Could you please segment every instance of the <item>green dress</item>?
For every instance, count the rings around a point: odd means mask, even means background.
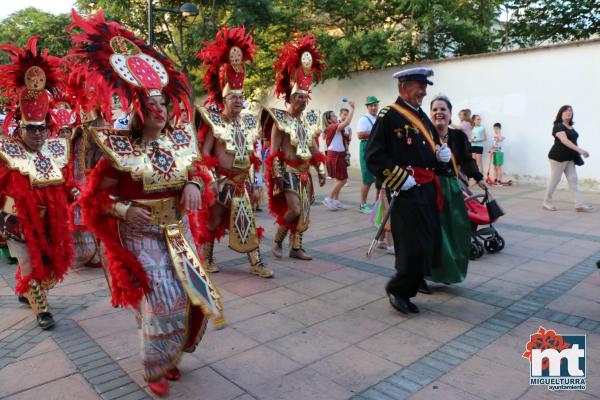
[[[440,218],[441,222],[442,240],[441,264],[433,268],[430,275],[426,277],[427,280],[442,283],[458,283],[463,281],[466,277],[469,259],[471,230],[471,226],[461,190],[458,180],[455,176],[448,177],[438,175],[441,187],[444,204]]]

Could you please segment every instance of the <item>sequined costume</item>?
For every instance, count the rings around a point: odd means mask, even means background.
[[[163,395],[169,390],[165,378],[171,379],[182,352],[192,352],[202,337],[209,317],[213,317],[219,326],[224,323],[220,294],[208,276],[189,229],[198,222],[197,216],[182,209],[181,196],[187,185],[195,185],[203,194],[203,204],[215,201],[205,189],[212,179],[202,164],[195,131],[189,124],[172,128],[167,125],[156,139],[148,142],[130,131],[99,128],[90,129],[94,139],[104,155],[89,175],[87,185],[80,198],[84,221],[104,245],[110,275],[113,304],[133,307],[140,325],[144,376],[155,393]],[[183,109],[190,115],[189,87],[183,74],[175,70],[173,63],[117,23],[106,23],[102,11],[84,20],[73,11],[74,25],[84,32],[73,36],[75,46],[71,55],[79,60],[84,81],[94,86],[103,115],[110,116],[113,95],[122,96],[121,106],[125,109],[132,107],[136,118],[155,111],[147,102],[150,96],[160,96],[172,100],[173,112],[170,117],[177,121]],[[151,224],[137,225],[127,222],[129,208],[146,209],[151,215]]]
[[[207,107],[201,107],[199,112],[202,119],[201,134],[205,159],[210,160],[215,169],[217,184],[217,204],[211,208],[210,221],[219,219],[217,226],[211,226],[201,233],[202,250],[210,272],[218,272],[219,268],[215,262],[213,253],[215,239],[220,239],[226,229],[229,234],[229,247],[235,251],[247,254],[250,265],[250,272],[264,278],[271,278],[274,274],[266,268],[261,258],[259,244],[262,234],[262,228],[257,227],[251,202],[249,191],[254,180],[254,169],[260,164],[254,153],[257,141],[260,137],[260,124],[255,114],[243,110],[237,114],[224,107],[224,99],[231,95],[243,96],[243,87],[245,76],[244,61],[252,61],[255,49],[251,36],[244,27],[232,28],[225,27],[216,34],[215,41],[208,43],[199,51],[198,56],[208,68],[203,81],[208,94]]]
[[[0,217],[0,226],[12,255],[18,259],[19,265],[16,275],[17,280],[16,291],[31,307],[37,318],[38,324],[45,329],[54,325],[54,320],[50,312],[45,292],[62,279],[70,266],[73,255],[70,228],[68,222],[68,207],[65,183],[68,179],[69,143],[63,138],[46,139],[53,126],[49,111],[52,99],[47,89],[59,86],[62,79],[61,60],[48,55],[47,50],[37,52],[37,36],[30,38],[23,49],[9,45],[1,45],[0,49],[9,57],[11,64],[0,66],[0,87],[3,95],[18,102],[15,113],[6,119],[16,118],[19,125],[13,136],[0,138],[0,191],[3,201]],[[28,146],[23,138],[23,131],[37,132],[35,137],[43,137],[41,148],[37,149]]]

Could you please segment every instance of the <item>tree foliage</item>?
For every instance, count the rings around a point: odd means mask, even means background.
[[[195,56],[203,42],[212,40],[217,30],[224,25],[235,26],[243,25],[252,30],[258,50],[254,65],[249,66],[247,86],[256,93],[273,85],[274,75],[272,67],[277,56],[277,49],[295,36],[310,32],[317,35],[327,63],[325,78],[346,76],[351,72],[382,68],[430,59],[492,51],[507,46],[536,44],[545,40],[558,41],[584,38],[598,32],[598,0],[319,0],[194,0],[200,12],[196,17],[183,18],[180,14],[155,11],[155,44],[160,51],[170,56],[189,78],[196,93],[202,93],[201,79],[204,72]],[[70,21],[69,15],[54,16],[29,7],[0,22],[0,42],[23,44],[33,33],[42,35],[41,45],[48,47],[54,55],[64,55],[70,46],[65,30]],[[84,15],[104,8],[108,18],[127,26],[141,37],[147,39],[147,0],[77,0],[77,9]],[[153,0],[154,8],[178,9],[185,0]],[[503,26],[498,20],[501,10],[508,10],[511,17]]]
[[[534,46],[544,42],[557,42],[584,39],[600,34],[600,3],[596,0],[508,0],[506,4],[510,17],[505,29],[505,41],[507,45],[528,46]]]

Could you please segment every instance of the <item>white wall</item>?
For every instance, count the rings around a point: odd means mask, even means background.
[[[489,138],[487,150],[491,142],[492,126],[494,122],[501,122],[506,140],[503,147],[505,152],[505,171],[521,181],[545,180],[549,172],[547,154],[553,142],[551,132],[554,118],[559,108],[565,104],[570,104],[574,110],[575,129],[580,133],[579,145],[590,152],[591,157],[585,160],[586,164],[578,169],[580,179],[594,180],[586,184],[598,187],[600,179],[600,124],[593,122],[600,113],[600,39],[567,45],[441,60],[419,64],[429,66],[434,70],[433,85],[428,87],[428,95],[423,102],[423,109],[428,113],[430,98],[440,93],[447,95],[453,103],[453,122],[458,122],[457,112],[463,108],[470,108],[474,114],[480,114]],[[355,133],[358,118],[367,111],[363,104],[367,95],[376,95],[381,101],[381,108],[397,98],[397,83],[391,76],[398,68],[356,73],[344,80],[333,79],[313,88],[311,107],[323,112],[329,109],[338,111],[344,96],[357,102],[357,113],[351,127]],[[358,167],[358,141],[354,135],[351,147],[353,165]],[[266,103],[283,107],[283,102],[267,98]],[[487,167],[487,156],[484,162]]]

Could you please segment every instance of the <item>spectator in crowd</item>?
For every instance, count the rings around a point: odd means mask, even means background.
[[[472,131],[470,136],[471,140],[471,150],[474,158],[475,158],[479,171],[483,171],[482,158],[484,144],[487,140],[487,134],[484,127],[481,124],[481,117],[478,115],[473,115],[471,119]]]
[[[578,181],[577,177],[576,166],[581,166],[584,162],[582,157],[588,158],[590,153],[578,146],[578,134],[573,127],[573,111],[572,107],[568,105],[564,105],[559,110],[554,121],[554,126],[552,132],[554,139],[554,143],[548,154],[550,166],[550,176],[543,204],[544,209],[550,211],[556,211],[557,209],[553,203],[553,194],[564,173],[567,180],[570,191],[574,193],[575,201],[575,210],[579,212],[588,212],[592,210],[592,206],[584,203],[580,193],[578,191]]]
[[[345,118],[339,123],[334,111],[328,111],[323,114],[323,123],[325,130],[325,140],[327,148],[327,166],[328,174],[331,178],[335,179],[335,183],[330,195],[323,200],[323,204],[333,211],[344,208],[343,204],[339,200],[339,195],[348,178],[346,155],[348,148],[349,133],[345,134],[345,129],[350,123],[352,119],[355,106],[353,101],[349,102],[350,109]]]
[[[501,123],[498,122],[493,125],[494,132],[491,152],[492,162],[494,169],[494,185],[511,185],[513,181],[502,181],[503,175],[502,167],[504,160],[504,153],[502,150],[502,143],[505,138],[502,134],[502,128]],[[489,176],[489,170],[488,173]]]
[[[464,109],[459,111],[458,115],[460,121],[458,125],[458,129],[462,130],[467,136],[469,138],[471,138],[472,134],[471,115],[471,110],[469,109]]]
[[[368,112],[359,119],[357,129],[357,135],[360,141],[360,152],[359,154],[362,179],[360,205],[359,211],[366,214],[370,214],[371,208],[367,201],[368,193],[371,186],[375,181],[373,174],[367,169],[365,158],[365,151],[370,133],[375,123],[379,107],[379,100],[374,96],[368,96],[365,103]]]

